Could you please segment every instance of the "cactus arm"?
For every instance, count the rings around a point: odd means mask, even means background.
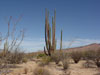
[[[44,47],[44,52],[47,55],[51,56],[51,53],[54,52],[54,50],[56,50],[56,40],[55,40],[55,23],[56,23],[56,11],[54,11],[54,18],[52,17],[52,31],[51,31],[51,28],[49,24],[49,13],[46,8],[46,15],[45,15],[46,17],[45,17],[45,44],[46,44],[46,47]],[[52,35],[52,37],[51,36]],[[52,32],[52,33],[51,32]]]
[[[60,46],[60,50],[62,50],[62,29],[61,31],[61,35]]]
[[[48,54],[46,51],[46,50],[44,45],[44,52],[47,56]]]
[[[47,35],[46,28],[46,24],[45,26],[45,39],[46,47],[48,50],[48,46]]]

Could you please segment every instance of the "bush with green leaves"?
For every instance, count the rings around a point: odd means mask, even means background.
[[[71,58],[75,61],[73,62],[77,63],[81,60],[82,56],[82,55],[81,51],[72,51],[71,54]]]
[[[39,55],[38,53],[37,58],[41,58],[47,56],[43,53],[40,54]]]

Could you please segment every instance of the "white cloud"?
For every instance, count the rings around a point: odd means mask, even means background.
[[[45,43],[44,39],[42,38],[29,38],[28,40],[28,38],[24,40],[21,45],[24,49],[25,50],[27,51],[25,52],[35,51],[39,50],[43,50]]]
[[[74,41],[63,41],[63,48],[74,47],[82,46],[94,43],[100,43],[100,40],[88,39],[77,39]]]
[[[45,41],[44,38],[25,38],[21,45],[21,46],[25,51],[26,52],[31,52],[41,50],[43,50],[45,45]],[[67,41],[63,40],[63,49],[70,47],[71,49],[71,47],[75,47],[82,46],[94,43],[100,43],[100,40],[88,39],[77,39],[73,41]],[[60,40],[57,40],[57,49],[61,48],[60,47]],[[3,47],[3,46],[2,45],[2,47]]]

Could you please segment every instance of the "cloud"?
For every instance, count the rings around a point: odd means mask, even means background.
[[[44,38],[25,38],[21,45],[22,49],[26,52],[32,52],[40,50],[43,50],[45,45],[45,41]],[[63,49],[68,48],[75,47],[82,46],[94,43],[100,43],[100,40],[88,39],[77,39],[75,40],[70,41],[66,40],[68,41],[64,40],[63,39],[62,45]],[[60,47],[60,40],[57,40],[57,49],[61,48]],[[3,49],[3,46],[2,47]]]
[[[28,38],[24,40],[21,45],[26,52],[31,52],[34,51],[32,52],[39,50],[43,50],[45,43],[44,39],[42,38]]]
[[[44,38],[28,38],[30,39],[25,39],[22,44],[23,48],[24,48],[28,51],[26,52],[30,51],[30,52],[39,50],[43,50],[44,46],[45,46],[45,42]],[[100,40],[88,39],[75,39],[77,40],[67,41],[63,41],[63,48],[68,48],[75,47],[82,46],[94,43],[100,43]],[[57,49],[61,48],[60,47],[60,40],[57,40]]]
[[[77,39],[74,41],[63,41],[63,48],[75,47],[82,46],[94,43],[100,43],[100,40],[88,39]]]

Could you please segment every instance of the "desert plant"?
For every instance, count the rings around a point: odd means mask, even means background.
[[[61,31],[61,35],[60,46],[60,50],[62,50],[62,29]]]
[[[47,55],[41,53],[37,55],[37,58],[41,58],[46,56]]]
[[[63,52],[61,52],[61,61],[63,65],[63,69],[66,70],[69,68],[69,60],[70,58],[69,53]]]
[[[94,62],[90,60],[86,60],[86,62],[81,65],[84,65],[82,66],[86,68],[90,68],[94,67]]]
[[[42,67],[38,67],[33,71],[33,75],[51,75],[49,70],[46,68]]]
[[[100,67],[100,49],[95,52],[94,53],[94,57],[93,61],[94,61],[97,67]]]
[[[93,50],[85,51],[84,57],[86,61],[92,60],[96,65],[98,67],[100,67],[100,50],[99,49],[97,50]]]
[[[23,56],[22,62],[25,63],[28,61],[28,58],[24,57]]]
[[[69,68],[69,66],[68,59],[64,59],[63,61],[62,59],[63,69],[65,70]]]
[[[7,58],[7,61],[11,64],[17,64],[22,63],[22,62],[24,58],[24,53],[19,51],[20,50],[16,50],[14,51],[9,53],[6,58]]]
[[[73,59],[75,63],[78,63],[82,56],[81,52],[79,51],[74,51],[72,52],[71,53],[71,58]]]
[[[95,51],[91,50],[87,50],[89,51],[84,51],[83,54],[82,58],[86,60],[90,60],[94,59],[95,55]]]
[[[51,55],[51,60],[55,62],[57,64],[61,61],[62,57],[61,56],[61,52],[57,51],[52,54]]]
[[[28,68],[24,68],[24,74],[27,74],[28,72]]]
[[[51,61],[51,60],[50,56],[47,56],[43,57],[39,65],[42,66],[48,65]]]
[[[56,50],[56,42],[55,35],[55,31],[56,17],[56,11],[54,11],[54,19],[52,16],[52,40],[51,37],[51,28],[49,22],[49,13],[46,8],[46,12],[45,23],[45,39],[46,47],[44,47],[44,53],[49,56],[51,56],[51,52],[55,52],[53,51]],[[46,50],[47,50],[47,51],[46,52]]]

